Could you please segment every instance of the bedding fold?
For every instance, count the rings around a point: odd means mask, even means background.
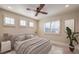
[[[20,42],[17,44],[16,45],[15,49],[17,54],[43,54],[48,53],[51,48],[51,44],[49,40],[48,40],[44,38],[36,37],[34,38],[23,41],[22,40],[20,44]]]

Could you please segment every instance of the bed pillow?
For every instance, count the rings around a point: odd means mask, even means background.
[[[27,39],[33,38],[35,36],[33,34],[29,34],[25,37],[27,37]]]
[[[16,41],[21,41],[29,39],[33,37],[32,35],[20,35],[22,36],[18,36],[16,39]]]
[[[21,35],[23,36],[16,36],[18,37],[14,40],[18,41],[22,41],[25,40],[25,36]]]

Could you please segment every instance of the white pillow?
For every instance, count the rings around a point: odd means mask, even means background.
[[[25,38],[25,36],[19,36],[14,40],[19,41],[23,41]]]
[[[26,36],[28,39],[33,38],[35,36],[32,34],[30,34]]]
[[[1,44],[1,53],[7,52],[7,51],[11,50],[11,41],[2,41]]]

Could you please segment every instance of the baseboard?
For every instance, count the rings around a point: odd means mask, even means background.
[[[53,41],[52,44],[63,46],[68,46],[68,44],[63,42]]]

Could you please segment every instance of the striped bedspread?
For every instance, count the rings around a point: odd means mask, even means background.
[[[17,54],[44,54],[48,53],[51,48],[51,44],[49,40],[48,40],[44,38],[36,37],[34,38],[22,41],[19,41],[15,43],[15,49]]]

